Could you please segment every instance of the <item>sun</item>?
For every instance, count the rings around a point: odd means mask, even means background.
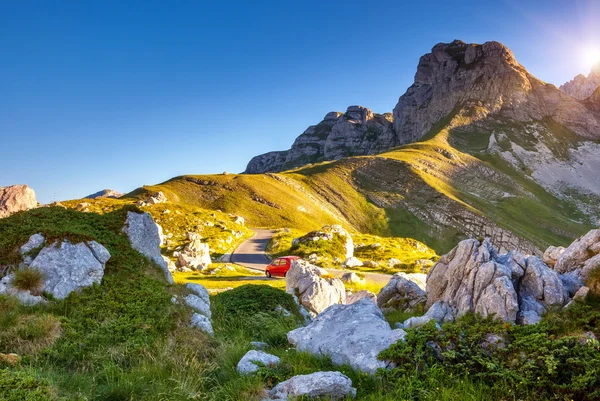
[[[591,68],[600,63],[600,49],[596,47],[589,47],[584,53],[584,61],[586,66],[590,68]]]

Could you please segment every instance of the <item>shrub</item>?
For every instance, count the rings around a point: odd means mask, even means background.
[[[418,329],[409,329],[404,342],[398,343],[381,353],[380,357],[397,365],[394,369],[380,374],[392,385],[401,377],[413,375],[425,381],[432,369],[441,369],[449,376],[469,377],[508,397],[555,399],[567,399],[590,400],[600,398],[600,344],[595,340],[582,336],[582,331],[591,329],[591,324],[596,324],[598,312],[586,306],[575,306],[573,311],[551,316],[540,324],[529,326],[516,326],[472,315],[468,315],[452,323],[445,324],[442,331],[437,330],[433,321]],[[504,340],[505,346],[483,346],[486,336],[492,332]],[[596,336],[599,326],[595,326]]]
[[[213,297],[213,303],[216,309],[219,309],[220,313],[233,316],[243,316],[247,317],[261,312],[268,313],[273,313],[279,305],[294,314],[299,315],[298,307],[294,301],[292,296],[283,291],[267,285],[255,285],[249,284],[238,287],[232,290],[223,292]]]
[[[50,401],[58,399],[54,391],[46,381],[38,379],[25,371],[15,370],[5,368],[0,370],[0,399],[4,401]]]
[[[44,276],[42,272],[36,269],[29,268],[19,269],[20,270],[15,271],[14,276],[12,283],[15,288],[25,291],[29,291],[33,295],[40,295],[40,292],[43,285]]]

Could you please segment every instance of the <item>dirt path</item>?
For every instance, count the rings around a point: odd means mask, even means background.
[[[236,250],[232,253],[231,262],[255,270],[264,271],[270,260],[265,254],[266,248],[270,240],[276,232],[274,230],[256,229],[252,229],[256,235],[240,244]],[[367,282],[381,284],[385,284],[390,280],[391,275],[376,273],[361,273],[365,275]],[[337,277],[340,277],[349,270],[328,269],[328,271]]]

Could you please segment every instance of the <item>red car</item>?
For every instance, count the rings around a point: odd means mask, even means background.
[[[292,260],[300,259],[298,256],[286,256],[275,259],[266,267],[265,272],[266,276],[269,277],[276,276],[285,277],[287,272],[290,269]]]

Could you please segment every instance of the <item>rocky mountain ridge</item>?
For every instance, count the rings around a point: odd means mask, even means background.
[[[325,160],[335,160],[345,157],[378,154],[397,145],[393,134],[391,114],[375,114],[370,109],[360,106],[349,106],[345,113],[337,112],[329,112],[319,124],[310,127],[296,139],[290,150],[270,152],[254,157],[247,166],[246,173],[278,172]]]
[[[582,74],[577,75],[574,79],[560,86],[562,91],[579,100],[584,100],[590,97],[600,86],[600,63],[599,63],[593,67],[590,73],[587,77]]]
[[[573,203],[592,220],[600,217],[600,208],[594,200],[600,198],[600,178],[595,172],[600,170],[600,92],[582,102],[531,75],[516,59],[508,48],[497,42],[488,42],[482,45],[454,41],[447,44],[440,43],[420,59],[413,84],[399,100],[393,112],[392,127],[382,126],[377,135],[365,136],[369,129],[360,124],[349,125],[335,123],[335,135],[330,139],[333,129],[320,139],[315,139],[315,126],[299,137],[290,151],[272,153],[255,157],[249,164],[246,173],[280,171],[308,163],[338,159],[345,156],[375,154],[398,146],[432,140],[439,145],[472,155],[505,174],[521,176],[534,182],[561,199]],[[324,152],[316,149],[327,149],[326,143],[335,138],[336,152]],[[347,115],[330,117],[345,120]],[[356,136],[358,126],[363,134]]]

